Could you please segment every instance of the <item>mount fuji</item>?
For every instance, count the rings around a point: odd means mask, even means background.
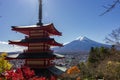
[[[64,44],[64,46],[62,47],[57,47],[53,48],[54,52],[57,52],[62,54],[63,52],[63,54],[66,53],[79,53],[83,52],[86,53],[84,52],[88,53],[89,52],[91,47],[102,47],[100,46],[107,47],[111,47],[111,45],[109,45],[97,42],[90,39],[86,37],[78,37],[78,38],[68,43]]]

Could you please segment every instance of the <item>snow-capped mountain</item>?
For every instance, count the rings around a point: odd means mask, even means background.
[[[64,44],[64,46],[63,47],[59,47],[53,48],[54,52],[63,53],[67,53],[80,52],[89,52],[90,48],[93,47],[99,47],[103,46],[106,47],[110,47],[110,45],[108,45],[101,43],[97,42],[87,38],[88,37],[80,37],[68,43]]]

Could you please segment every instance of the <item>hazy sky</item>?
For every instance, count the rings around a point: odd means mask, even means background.
[[[120,27],[120,8],[117,7],[110,12],[106,14],[103,16],[99,16],[101,13],[105,11],[105,8],[102,7],[105,5],[111,4],[114,0],[43,0],[43,23],[54,23],[55,27],[61,32],[62,32],[63,36],[60,37],[56,36],[55,38],[57,42],[64,43],[69,42],[75,39],[80,36],[85,36],[93,40],[100,42],[105,43],[104,40],[105,36],[107,36],[112,30],[117,28]],[[19,33],[17,33],[11,30],[11,26],[33,25],[37,23],[38,19],[38,0],[0,0],[0,41],[4,41],[6,42],[9,40],[14,40],[23,39],[24,37],[24,35]]]

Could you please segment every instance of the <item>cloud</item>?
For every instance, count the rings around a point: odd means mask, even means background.
[[[24,47],[15,45],[11,45],[7,42],[3,41],[0,41],[0,52],[11,52],[22,51],[27,48]]]
[[[13,48],[20,50],[26,49],[26,47],[14,45]]]
[[[0,44],[8,44],[8,42],[2,41],[0,41]]]

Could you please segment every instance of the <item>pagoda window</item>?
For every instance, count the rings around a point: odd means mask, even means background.
[[[45,44],[41,43],[29,43],[29,47],[32,46],[43,46]]]
[[[45,44],[41,43],[29,43],[29,47],[32,46],[32,47],[35,46],[33,47],[38,46],[43,46]]]
[[[44,61],[34,60],[28,60],[26,61],[28,65],[44,65]]]
[[[30,43],[28,49],[29,51],[32,50],[46,51],[48,51],[50,47],[49,46],[48,44],[40,43]]]
[[[41,47],[29,47],[29,49],[33,50],[31,49],[35,50],[33,49],[38,49],[43,50],[45,48]]]
[[[30,33],[29,36],[32,37],[42,37],[40,38],[45,37],[49,37],[48,32],[43,30],[33,30],[28,33]]]
[[[29,35],[32,37],[33,36],[43,36],[45,34],[41,33],[34,33]]]
[[[43,33],[45,31],[43,30],[34,30],[30,31],[30,33]]]

